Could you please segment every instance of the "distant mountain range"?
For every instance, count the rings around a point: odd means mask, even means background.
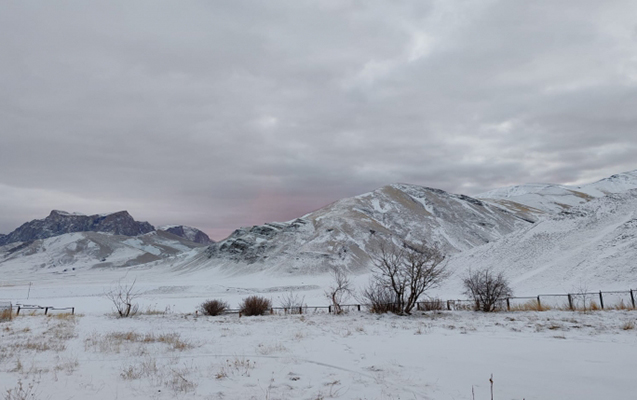
[[[0,268],[11,266],[59,271],[70,268],[107,268],[159,263],[180,271],[218,267],[234,273],[268,270],[273,273],[298,274],[320,273],[334,267],[359,272],[369,271],[369,255],[379,241],[392,240],[412,246],[437,246],[448,256],[451,269],[461,272],[470,267],[491,266],[508,272],[519,285],[565,284],[579,277],[612,283],[619,280],[636,282],[632,260],[637,259],[637,226],[634,222],[637,205],[637,170],[615,175],[597,182],[576,187],[550,184],[528,184],[493,190],[475,197],[449,193],[438,189],[406,184],[392,184],[361,195],[337,201],[323,208],[287,222],[273,222],[237,229],[227,238],[215,244],[200,230],[180,225],[172,225],[156,229],[148,223],[135,221],[127,212],[88,216],[54,211],[46,218],[26,223],[7,235],[0,235]]]
[[[17,263],[39,268],[56,268],[60,270],[90,267],[117,267],[139,265],[162,260],[213,243],[205,233],[195,228],[179,225],[155,229],[150,223],[135,221],[127,211],[86,216],[82,214],[53,210],[46,218],[33,220],[22,225],[7,235],[0,235],[0,266]]]

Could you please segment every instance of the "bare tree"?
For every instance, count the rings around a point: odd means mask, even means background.
[[[135,279],[130,285],[122,284],[121,280],[113,287],[103,295],[113,303],[115,310],[119,317],[130,317],[135,315],[138,311],[139,305],[133,302],[139,293],[133,289],[136,281]]]
[[[329,299],[336,314],[341,314],[343,311],[341,306],[346,299],[353,294],[353,291],[350,280],[346,273],[342,270],[334,267],[331,272],[332,280],[332,284],[325,292],[325,296]]]
[[[383,297],[387,297],[388,290],[395,304],[390,308],[399,314],[410,314],[421,296],[427,290],[437,286],[448,276],[443,262],[445,257],[437,247],[419,246],[409,245],[405,242],[400,247],[392,241],[379,242],[370,255],[373,263],[373,270],[374,274],[369,288],[384,291]]]
[[[502,272],[496,274],[489,268],[485,268],[477,271],[469,271],[467,277],[462,280],[465,288],[465,294],[473,299],[476,304],[476,309],[486,312],[491,312],[496,310],[498,303],[512,296],[512,290],[507,279]]]

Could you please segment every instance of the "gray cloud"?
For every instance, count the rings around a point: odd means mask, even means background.
[[[247,2],[13,2],[0,5],[0,205],[0,232],[8,232],[24,221],[45,216],[52,207],[88,213],[124,209],[155,224],[186,223],[203,229],[219,239],[239,226],[294,218],[335,200],[398,181],[437,187],[472,195],[499,186],[528,182],[582,183],[636,168],[637,134],[637,4],[630,1],[513,2],[468,0],[463,2],[299,1]]]

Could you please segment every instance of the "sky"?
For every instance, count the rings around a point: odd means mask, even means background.
[[[0,4],[0,233],[8,233],[26,221],[47,216],[52,209],[90,214],[127,210],[136,218],[156,225],[183,224],[198,227],[218,241],[239,227],[293,219],[335,201],[399,181],[471,195],[499,187],[532,182],[580,184],[637,168],[637,3],[633,0],[512,1],[472,0],[409,1],[341,0],[303,1],[108,1],[7,1]]]

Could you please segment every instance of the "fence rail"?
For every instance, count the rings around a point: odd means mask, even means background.
[[[591,309],[608,309],[612,308],[629,309],[636,309],[637,288],[623,291],[608,291],[565,293],[542,294],[534,296],[516,296],[503,299],[496,309],[509,311],[521,309],[516,303],[525,300],[533,306],[538,306],[534,309],[541,310],[551,308],[569,309],[573,311]],[[451,299],[447,300],[437,299],[416,302],[416,311],[439,310],[458,311],[480,309],[474,300],[462,299]],[[291,307],[273,307],[269,309],[270,314],[304,314],[322,312],[333,313],[335,308],[331,305],[319,306],[302,305]],[[362,304],[344,304],[339,307],[344,311],[360,311],[364,309],[370,309],[373,305],[361,303]],[[240,309],[230,309],[225,313],[240,314]],[[556,299],[566,299],[566,303],[556,303]]]
[[[17,304],[16,315],[19,315],[20,311],[23,310],[44,310],[44,315],[47,315],[49,310],[54,311],[60,311],[71,310],[71,314],[74,315],[75,307],[59,307],[47,306],[31,305]]]

